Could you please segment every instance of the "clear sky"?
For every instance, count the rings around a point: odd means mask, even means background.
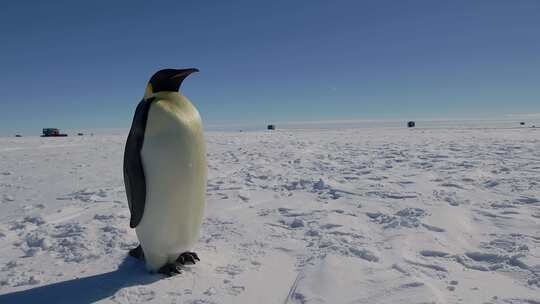
[[[287,121],[365,119],[504,117],[509,114],[540,113],[540,0],[494,1],[435,1],[280,1],[19,1],[2,2],[0,10],[0,132],[40,132],[41,127],[54,126],[67,129],[88,128],[129,128],[135,106],[140,100],[149,77],[160,68],[197,67],[201,72],[188,77],[181,90],[198,108],[206,123]]]

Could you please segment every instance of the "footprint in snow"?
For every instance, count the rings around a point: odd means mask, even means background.
[[[215,270],[218,273],[222,274],[226,274],[233,277],[243,272],[244,270],[241,266],[232,264],[228,264],[225,266],[216,267]]]
[[[292,229],[301,228],[305,226],[305,224],[303,220],[298,218],[293,218],[291,219],[287,218],[285,219],[281,219],[279,222]]]
[[[3,203],[7,202],[11,202],[15,201],[15,198],[14,197],[10,195],[5,194],[2,196],[2,200],[1,200]]]
[[[95,214],[94,217],[95,220],[107,222],[108,221],[115,219],[116,216],[113,214]]]
[[[68,194],[62,197],[58,197],[57,200],[76,200],[84,202],[102,202],[113,201],[109,197],[109,193],[104,189],[100,189],[96,191],[91,191],[87,189],[84,189]]]
[[[521,197],[515,200],[515,203],[521,205],[529,205],[536,204],[540,203],[540,200],[536,198],[532,197],[525,196],[521,196]]]

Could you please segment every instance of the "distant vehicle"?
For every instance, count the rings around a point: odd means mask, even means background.
[[[275,125],[271,124],[267,126],[267,129],[270,130],[275,130]]]
[[[15,137],[21,137],[23,136],[19,134],[15,134]]]
[[[85,134],[81,133],[77,133],[78,136],[83,136]]]
[[[65,137],[68,135],[66,134],[61,134],[59,129],[57,128],[44,128],[42,132],[44,133],[40,136],[43,137]]]
[[[523,126],[525,125],[525,122],[520,122],[520,125]]]
[[[409,121],[407,124],[408,127],[410,128],[415,127],[415,122],[413,121]]]

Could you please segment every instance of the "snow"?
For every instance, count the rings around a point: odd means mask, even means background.
[[[237,132],[207,132],[209,171],[206,214],[199,243],[195,249],[202,262],[185,267],[182,274],[169,278],[147,273],[142,263],[126,255],[137,244],[136,234],[129,227],[129,215],[122,178],[122,159],[125,134],[54,138],[0,138],[0,303],[395,303],[540,303],[540,132],[531,128],[501,129],[447,129],[354,128],[350,129],[319,129]]]

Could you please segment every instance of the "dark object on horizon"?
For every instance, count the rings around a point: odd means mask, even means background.
[[[19,134],[15,134],[15,137],[21,137],[23,136]]]
[[[410,128],[415,127],[415,122],[413,121],[409,121],[407,124],[408,127]]]
[[[77,133],[78,136],[83,136],[85,134],[81,133]]]
[[[42,132],[44,133],[40,136],[43,137],[65,137],[68,135],[66,134],[61,134],[58,128],[44,128]]]
[[[267,129],[270,130],[275,130],[275,125],[271,124],[267,126]]]
[[[525,122],[520,122],[520,125],[523,126],[525,125]]]

